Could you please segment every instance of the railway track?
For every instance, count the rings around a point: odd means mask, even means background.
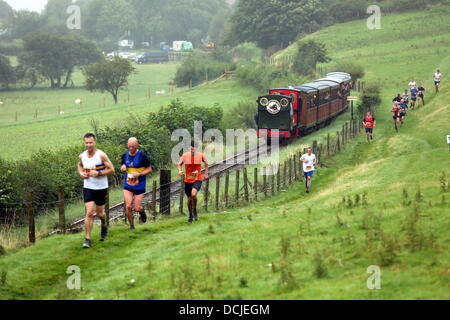
[[[250,161],[257,159],[260,155],[259,150],[260,147],[266,147],[265,142],[259,146],[252,148],[216,163],[209,167],[209,179],[221,175],[227,171],[239,169],[250,163]],[[122,202],[109,208],[110,221],[115,221],[124,217],[124,202]],[[68,233],[73,233],[78,232],[84,227],[85,218],[83,217],[70,222],[66,229]],[[179,179],[170,183],[170,196],[171,200],[178,199],[180,194],[181,179]],[[143,205],[145,206],[153,200],[152,190],[144,194]],[[156,191],[156,201],[160,201],[160,187],[158,187]],[[60,229],[54,229],[49,235],[60,233]],[[266,152],[270,152],[270,146],[268,146]],[[205,172],[204,168],[201,172]]]

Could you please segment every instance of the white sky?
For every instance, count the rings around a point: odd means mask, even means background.
[[[36,11],[41,12],[44,8],[47,2],[47,0],[3,0],[6,2],[14,9],[16,10],[27,9],[31,11]]]

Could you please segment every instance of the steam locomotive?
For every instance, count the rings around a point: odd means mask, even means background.
[[[257,101],[258,107],[258,112],[255,118],[258,128],[258,137],[277,138],[285,142],[290,139],[308,134],[310,132],[327,125],[336,117],[348,108],[347,98],[352,85],[352,80],[349,74],[342,72],[334,72],[329,74],[324,78],[308,83],[293,87],[274,89],[269,90],[269,94],[259,97]]]

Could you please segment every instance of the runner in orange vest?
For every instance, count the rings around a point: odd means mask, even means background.
[[[199,220],[197,212],[197,193],[200,191],[203,179],[208,179],[208,165],[207,160],[204,154],[196,151],[197,147],[196,143],[193,140],[191,143],[190,152],[187,152],[182,155],[178,164],[179,176],[184,176],[182,166],[184,163],[185,169],[185,192],[188,198],[189,219],[188,222],[197,221]],[[205,163],[205,173],[202,177],[202,163]]]
[[[365,119],[364,117],[363,125],[365,128],[366,133],[368,142],[370,142],[370,140],[373,140],[373,131],[375,124],[376,126],[376,121],[374,117],[372,116],[370,111],[368,112],[367,113]]]

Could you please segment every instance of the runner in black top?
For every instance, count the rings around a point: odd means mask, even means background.
[[[399,94],[391,101],[394,102],[401,102],[402,96],[401,98],[401,94]]]
[[[420,101],[422,101],[422,106],[426,105],[425,104],[424,97],[425,89],[420,83],[418,89],[417,87],[418,93],[419,102]]]

